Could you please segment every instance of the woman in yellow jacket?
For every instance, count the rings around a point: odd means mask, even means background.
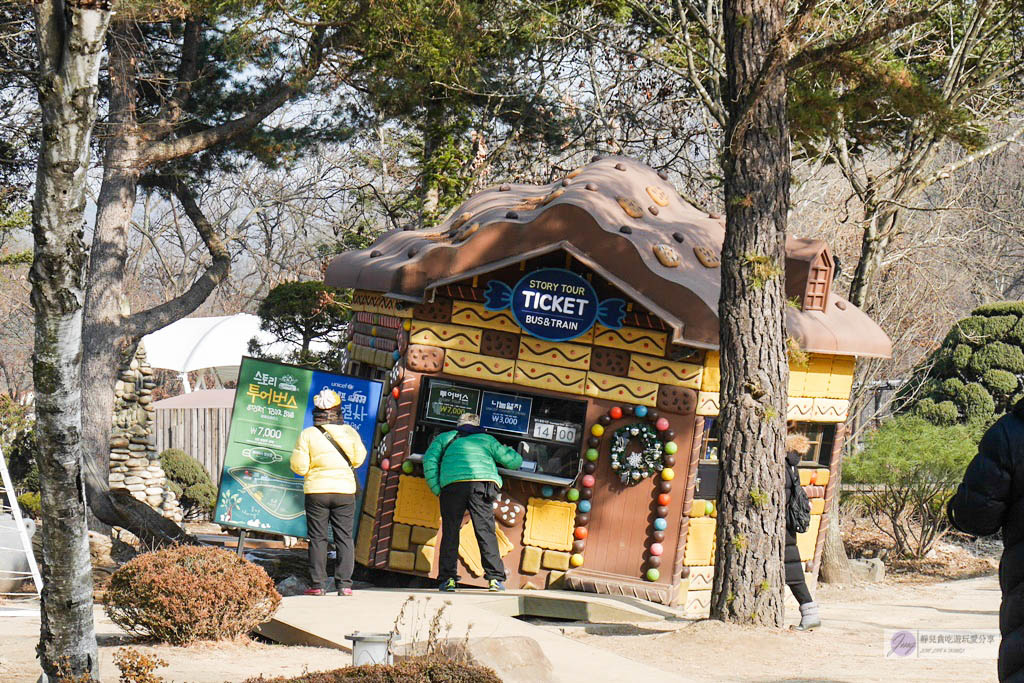
[[[292,471],[305,478],[304,487],[310,572],[312,587],[306,591],[306,595],[324,595],[326,586],[327,526],[329,521],[337,549],[335,577],[338,594],[342,596],[352,596],[352,575],[354,564],[354,550],[352,534],[357,489],[355,470],[364,462],[367,451],[355,429],[343,423],[340,412],[340,397],[332,390],[325,388],[314,397],[313,426],[302,431],[291,456],[290,465]],[[337,446],[326,436],[325,431],[336,442]]]

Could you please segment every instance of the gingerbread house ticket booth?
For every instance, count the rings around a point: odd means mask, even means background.
[[[505,483],[494,509],[499,544],[512,588],[561,588],[636,596],[665,604],[685,605],[691,615],[707,613],[712,582],[717,495],[718,307],[723,220],[692,208],[654,170],[624,157],[600,158],[548,186],[502,185],[478,193],[435,229],[390,232],[368,249],[338,255],[327,269],[326,284],[354,290],[346,363],[350,373],[387,381],[356,540],[356,561],[371,567],[436,577],[440,506],[422,476],[421,457],[435,435],[452,429],[461,412],[479,412],[486,431],[524,455],[520,471],[501,471]],[[812,524],[798,542],[808,572],[816,572],[827,522],[825,516],[840,455],[856,356],[889,356],[890,340],[865,314],[830,291],[834,262],[825,243],[793,238],[787,245],[786,279],[789,333],[807,353],[807,361],[791,368],[788,416],[813,444],[799,473],[812,503]],[[468,520],[459,535],[462,581],[483,586],[479,552]]]

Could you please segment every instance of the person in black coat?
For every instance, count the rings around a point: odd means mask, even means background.
[[[955,528],[972,535],[991,535],[1002,529],[1004,546],[999,571],[1002,600],[1000,612],[1000,629],[1002,636],[999,652],[998,673],[1000,681],[1024,681],[1024,399],[991,426],[980,441],[978,453],[969,465],[962,481],[947,507],[948,518]]]
[[[806,583],[803,564],[801,560],[795,533],[787,525],[784,558],[785,578],[787,584],[800,605],[801,619],[799,625],[795,626],[796,630],[813,630],[821,625],[818,605],[813,599]],[[790,433],[786,440],[787,451],[786,462],[786,495],[788,504],[793,484],[799,485],[799,473],[797,469],[803,455],[807,453],[810,447],[810,443],[806,436],[798,433]]]

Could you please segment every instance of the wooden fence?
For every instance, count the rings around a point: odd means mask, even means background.
[[[181,449],[201,463],[210,475],[214,484],[218,486],[227,448],[232,409],[228,408],[177,408],[157,409],[154,413],[154,436],[158,452],[171,448]]]

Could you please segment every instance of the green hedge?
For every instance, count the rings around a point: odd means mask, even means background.
[[[1001,302],[977,307],[970,316],[959,321],[952,327],[941,345],[915,371],[899,394],[906,401],[900,411],[913,413],[938,425],[964,424],[985,425],[994,421],[1024,396],[1024,302]]]
[[[216,502],[217,490],[205,469],[199,462],[180,449],[167,449],[160,454],[161,463],[167,478],[167,486],[177,497],[182,507],[185,518],[191,519],[212,514]]]

